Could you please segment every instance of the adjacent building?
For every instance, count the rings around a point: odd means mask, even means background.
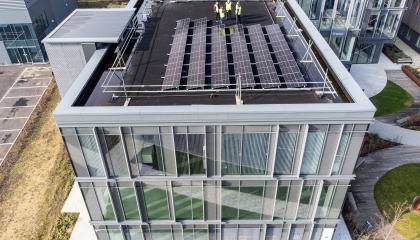
[[[40,63],[48,61],[45,51],[40,41],[50,32],[63,20],[72,12],[77,8],[77,0],[0,0],[0,65],[27,63]]]
[[[350,181],[355,178],[353,171],[365,133],[376,110],[296,1],[290,0],[283,3],[243,2],[242,25],[235,25],[233,20],[219,26],[210,10],[215,2],[185,2],[137,3],[132,0],[124,10],[77,10],[44,40],[63,99],[55,111],[54,116],[68,150],[76,174],[75,183],[80,187],[97,239],[215,239],[231,240],[242,239],[331,239],[337,224]],[[78,73],[73,77],[68,77],[65,71]],[[139,22],[146,15],[150,16],[146,22]]]
[[[362,63],[377,63],[384,44],[394,42],[397,35],[397,30],[401,22],[406,4],[406,0],[298,0],[299,4],[317,28],[344,65],[348,68],[353,64]]]
[[[403,16],[402,23],[399,29],[398,37],[407,44],[413,49],[420,54],[420,13],[420,1],[416,0],[409,0],[407,4],[407,9]]]

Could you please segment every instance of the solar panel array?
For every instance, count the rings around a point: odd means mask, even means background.
[[[212,88],[221,88],[230,86],[229,60],[228,56],[231,55],[233,60],[233,72],[241,76],[241,82],[242,88],[249,88],[259,85],[263,88],[267,88],[280,87],[282,84],[280,80],[262,27],[258,24],[247,27],[248,33],[258,75],[259,83],[255,81],[254,75],[243,25],[235,25],[229,28],[232,52],[227,53],[226,30],[225,25],[211,27],[211,84]],[[206,53],[207,35],[207,18],[194,20],[194,27],[192,33],[192,38],[190,58],[187,77],[186,89],[191,89],[204,88],[206,79]],[[266,31],[284,79],[288,88],[304,87],[306,84],[289,46],[278,25],[276,24],[263,27]],[[190,22],[190,18],[178,20],[162,87],[162,90],[178,89],[180,85],[185,54],[188,35]]]
[[[278,25],[274,23],[274,25],[265,26],[268,35],[276,57],[279,64],[282,75],[285,81],[288,88],[293,88],[306,86],[305,81],[296,62],[290,49]]]
[[[194,21],[194,25],[192,43],[189,68],[187,81],[188,81],[187,89],[203,88],[205,83],[205,66],[206,44],[207,20],[207,18],[202,18]]]
[[[281,84],[277,73],[266,41],[260,24],[254,25],[247,27],[255,60],[260,81],[262,88],[266,88],[279,87]]]
[[[188,17],[187,19],[178,20],[177,24],[174,37],[168,62],[163,83],[162,89],[164,90],[176,88],[179,86],[180,82],[183,62],[184,58],[186,43],[190,21]]]
[[[229,83],[229,76],[228,63],[226,43],[226,37],[225,24],[220,26],[213,26],[212,29],[211,42],[212,40],[211,49],[212,49],[211,54],[211,72],[212,74],[211,79],[213,88],[219,88],[228,87]]]
[[[235,74],[240,74],[241,78],[241,82],[242,88],[253,87],[256,85],[253,75],[249,54],[247,49],[247,45],[244,32],[243,25],[239,24],[240,25],[234,25],[233,34],[231,31],[231,42],[233,59]]]

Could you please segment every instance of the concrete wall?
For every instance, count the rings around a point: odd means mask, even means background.
[[[31,19],[27,10],[24,0],[0,0],[0,24],[26,23],[31,23]]]

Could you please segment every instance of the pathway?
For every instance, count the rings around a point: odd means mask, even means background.
[[[374,222],[375,217],[380,213],[374,198],[374,187],[377,181],[387,172],[399,166],[411,163],[420,163],[420,148],[414,148],[410,146],[402,145],[390,148],[389,148],[372,153],[364,157],[365,161],[355,170],[356,178],[352,183],[349,191],[352,192],[358,209],[358,213],[355,220],[358,222],[358,226],[361,227],[367,221]],[[392,239],[405,239],[400,235],[395,232]]]
[[[420,131],[408,130],[395,125],[396,121],[403,118],[411,115],[415,113],[419,112],[420,106],[420,87],[415,84],[410,78],[408,78],[402,70],[386,70],[387,75],[389,80],[392,81],[404,89],[413,96],[414,100],[413,105],[408,108],[398,112],[384,116],[378,117],[376,119],[370,127],[369,132],[373,133],[377,133],[382,138],[388,139],[405,144],[415,146],[420,146]]]
[[[50,67],[42,65],[38,67],[26,67],[11,87],[6,92],[0,101],[0,165],[1,165],[31,115],[52,79],[51,71]]]
[[[414,65],[420,66],[420,54],[415,51],[409,46],[401,40],[402,39],[397,38],[394,44],[396,46],[402,50],[405,53],[412,58],[413,62],[413,66]]]

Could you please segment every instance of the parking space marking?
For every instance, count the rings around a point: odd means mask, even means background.
[[[3,137],[0,141],[0,166],[10,151],[12,147],[20,135],[23,129],[26,125],[30,117],[50,84],[53,77],[44,76],[46,72],[51,72],[51,67],[27,67],[22,72],[10,88],[6,91],[5,95],[1,98],[0,103],[4,103],[1,105],[12,105],[0,107],[0,109],[12,109],[11,111],[2,112],[2,115],[5,115],[0,118],[0,132]],[[15,112],[11,113],[14,109],[21,108],[26,108],[28,107],[33,108],[23,112],[19,115],[29,115],[25,117],[15,117]],[[18,106],[18,104],[24,105],[31,100],[32,105],[30,106]],[[27,83],[35,85],[26,87],[17,85],[29,84]],[[8,126],[9,128],[16,127],[13,129],[3,129]],[[10,99],[17,99],[17,101],[10,101]],[[32,93],[33,91],[34,95],[27,95]],[[19,94],[26,95],[24,96],[19,96]],[[36,85],[42,84],[40,87]],[[34,103],[32,103],[33,99]]]

